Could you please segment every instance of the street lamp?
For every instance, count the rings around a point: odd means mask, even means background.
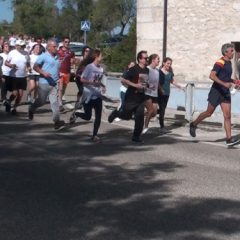
[[[166,56],[167,46],[167,9],[168,1],[166,0],[164,0],[163,19],[163,56],[162,54],[163,60]]]

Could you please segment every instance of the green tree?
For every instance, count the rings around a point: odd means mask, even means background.
[[[55,33],[55,25],[56,19],[58,15],[58,10],[56,6],[56,0],[13,0],[12,4],[14,12],[14,17],[12,25],[14,31],[20,33],[20,32],[31,35],[38,35],[46,37],[53,36]]]
[[[108,47],[103,49],[104,63],[107,67],[107,71],[121,72],[124,70],[130,61],[135,61],[136,57],[136,21],[132,21],[131,27],[127,37],[118,45],[112,48]]]

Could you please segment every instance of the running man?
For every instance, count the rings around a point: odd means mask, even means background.
[[[135,122],[134,131],[132,137],[132,141],[136,143],[143,143],[143,140],[141,138],[141,134],[143,129],[144,123],[144,110],[145,96],[144,92],[147,87],[149,70],[147,67],[148,59],[148,55],[146,51],[140,51],[137,55],[137,60],[138,64],[128,70],[124,79],[122,79],[122,84],[127,86],[128,88],[126,92],[124,104],[120,110],[115,110],[109,115],[108,119],[109,123],[112,123],[114,119],[118,117],[118,118],[126,120],[132,119],[133,112],[135,116]]]
[[[69,49],[69,46],[70,40],[68,37],[64,37],[62,45],[59,49],[58,52],[58,56],[61,64],[60,66],[60,70],[59,89],[59,105],[60,111],[64,111],[63,102],[62,104],[62,99],[64,95],[68,84],[70,80],[71,64],[73,64],[75,59],[75,55],[74,52]]]
[[[230,88],[234,86],[233,81],[231,78],[232,73],[232,69],[231,60],[233,57],[234,52],[234,48],[232,44],[227,43],[222,46],[221,52],[223,56],[215,63],[212,70],[210,74],[210,78],[213,82],[213,83],[208,96],[208,105],[207,110],[201,113],[196,120],[190,123],[190,134],[192,137],[196,137],[196,131],[197,125],[201,122],[206,118],[211,116],[219,104],[223,113],[224,119],[224,126],[226,133],[226,145],[232,146],[239,142],[240,140],[231,136],[231,99]]]
[[[55,40],[49,39],[47,45],[47,51],[39,56],[36,61],[34,65],[33,69],[40,74],[38,88],[38,92],[37,97],[33,104],[30,105],[29,108],[28,116],[30,120],[33,120],[35,110],[45,104],[48,96],[53,114],[54,129],[57,130],[64,128],[65,122],[60,120],[60,116],[58,98],[58,90],[59,70],[60,64],[57,55],[57,44]]]

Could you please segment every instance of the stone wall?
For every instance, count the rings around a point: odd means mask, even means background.
[[[214,63],[221,55],[221,47],[224,42],[240,42],[240,0],[168,0],[167,56],[173,58],[173,66],[175,74],[177,80],[182,82],[187,81],[194,81],[203,82],[210,81],[208,77],[211,69]],[[163,4],[164,0],[137,0],[137,51],[142,49],[147,50],[149,54],[153,53],[157,53],[162,57],[163,25]]]

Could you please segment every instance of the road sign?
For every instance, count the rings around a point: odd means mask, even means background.
[[[81,21],[81,30],[84,31],[90,31],[90,27],[91,25],[90,21]]]

